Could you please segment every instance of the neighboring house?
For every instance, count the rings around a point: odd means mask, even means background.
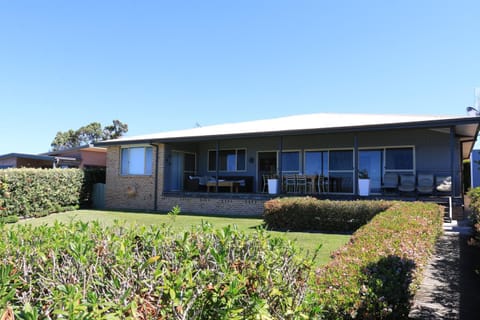
[[[8,154],[0,155],[0,169],[13,168],[23,168],[21,167],[30,168],[53,168],[55,165],[55,158],[50,156],[18,153],[10,153]]]
[[[102,148],[90,146],[83,146],[59,151],[36,155],[36,154],[11,153],[3,155],[0,155],[0,169],[11,168],[20,168],[24,167],[29,168],[53,168],[57,167],[68,168],[106,168],[106,148]]]
[[[344,198],[351,199],[359,197],[359,172],[368,173],[370,185],[369,195],[376,198],[416,197],[419,193],[426,196],[449,196],[462,200],[462,159],[468,159],[477,137],[480,121],[478,117],[424,116],[350,114],[309,114],[265,120],[219,125],[139,136],[101,142],[97,146],[107,147],[106,207],[110,208],[161,211],[169,210],[178,204],[184,212],[242,214],[258,214],[262,212],[264,200],[269,198],[266,175],[277,178],[280,193],[295,193],[310,194],[324,198]],[[302,178],[308,176],[309,181],[289,184],[288,177]],[[438,191],[435,184],[442,184]]]
[[[470,169],[471,167],[471,188],[480,187],[480,150],[477,150],[477,149],[472,151],[471,156]]]
[[[73,148],[57,151],[46,153],[46,155],[56,157],[61,157],[72,158],[76,160],[69,163],[64,163],[69,167],[75,167],[83,169],[86,168],[106,168],[106,157],[107,149],[105,148],[95,147],[91,145],[87,145],[89,146],[84,146]]]

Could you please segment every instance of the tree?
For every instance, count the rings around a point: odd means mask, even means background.
[[[99,122],[93,122],[76,130],[71,129],[65,132],[58,131],[51,145],[51,151],[57,151],[95,143],[99,141],[120,138],[124,133],[128,132],[128,125],[118,120],[113,120],[112,125],[108,125],[103,128]]]

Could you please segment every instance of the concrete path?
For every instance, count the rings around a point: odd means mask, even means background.
[[[475,271],[480,269],[480,248],[468,245],[467,241],[470,237],[471,227],[454,222],[444,225],[445,232],[436,245],[436,251],[425,271],[423,282],[414,299],[414,303],[409,316],[413,319],[480,319],[480,275]]]

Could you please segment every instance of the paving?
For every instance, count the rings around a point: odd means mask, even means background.
[[[435,253],[425,271],[423,281],[415,296],[409,318],[416,319],[480,319],[480,273],[480,248],[467,244],[471,236],[471,227],[464,221],[453,221],[444,225],[444,234],[437,243]]]

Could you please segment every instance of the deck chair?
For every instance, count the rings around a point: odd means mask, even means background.
[[[451,176],[436,176],[435,179],[435,190],[440,193],[450,193],[452,190],[452,181]]]
[[[383,179],[383,183],[381,187],[384,191],[389,191],[394,192],[397,190],[398,186],[398,174],[389,172],[387,172],[386,174],[385,172]]]
[[[414,175],[402,174],[400,176],[400,183],[398,187],[398,189],[400,192],[404,192],[406,193],[415,191],[415,177]]]
[[[433,174],[419,174],[418,176],[417,191],[419,194],[431,194],[433,193],[434,183],[434,178]]]

